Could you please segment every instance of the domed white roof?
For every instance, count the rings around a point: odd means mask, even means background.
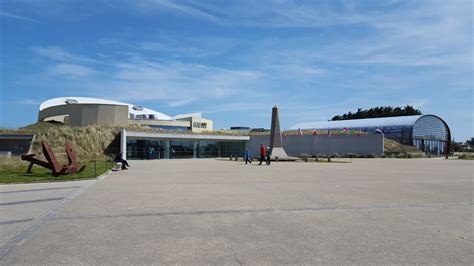
[[[422,115],[413,115],[411,116],[399,116],[393,117],[375,118],[344,120],[333,121],[313,122],[300,123],[295,125],[290,128],[293,129],[299,129],[297,128],[306,129],[312,129],[310,128],[319,129],[341,129],[345,127],[348,128],[373,127],[403,126],[413,126],[415,123]]]
[[[40,105],[39,110],[41,111],[47,108],[55,106],[71,104],[96,104],[113,105],[117,105],[128,106],[129,114],[133,114],[135,118],[138,115],[147,115],[145,116],[153,115],[154,119],[165,120],[174,120],[173,118],[160,112],[140,106],[116,101],[103,99],[84,97],[58,97],[60,98],[55,98],[45,101]]]

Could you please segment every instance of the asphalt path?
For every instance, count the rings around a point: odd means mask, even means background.
[[[132,161],[130,170],[110,174],[101,180],[63,183],[51,185],[19,185],[15,187],[1,186],[0,202],[2,237],[6,240],[1,248],[1,264],[249,264],[400,263],[473,264],[473,161],[429,159],[360,159],[347,163],[273,163],[269,166],[245,165],[241,161],[191,160]]]

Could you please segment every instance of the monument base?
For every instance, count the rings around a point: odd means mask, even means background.
[[[270,158],[273,161],[296,161],[297,159],[298,158],[288,156],[285,151],[282,147],[274,147],[272,150]]]

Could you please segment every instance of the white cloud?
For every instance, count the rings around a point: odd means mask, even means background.
[[[218,104],[210,108],[204,110],[203,112],[207,114],[217,113],[230,112],[247,111],[264,110],[268,110],[268,106],[272,106],[269,104],[263,103],[259,101],[257,102],[237,102]],[[250,113],[245,113],[248,114]]]
[[[45,47],[33,47],[33,49],[38,55],[46,57],[53,60],[65,62],[76,63],[96,63],[97,61],[86,56],[85,56],[74,54],[60,47],[56,46],[47,46]]]
[[[37,106],[41,103],[41,101],[36,99],[25,98],[17,101],[16,100],[16,104],[26,105],[30,105]]]
[[[173,107],[180,107],[190,103],[196,100],[196,98],[192,97],[189,98],[181,100],[177,100],[168,102],[168,106]]]
[[[48,69],[48,72],[53,75],[65,76],[71,78],[83,78],[92,75],[97,72],[87,67],[75,64],[72,64],[62,63],[53,66]]]
[[[82,94],[97,97],[106,94],[111,98],[128,102],[147,101],[161,102],[170,107],[182,107],[198,100],[202,103],[238,98],[252,90],[252,86],[260,81],[261,73],[254,71],[229,69],[199,64],[185,63],[173,61],[157,61],[145,60],[136,55],[116,61],[113,57],[107,62],[100,65],[100,71],[97,65],[86,66],[78,64],[66,63],[55,64],[46,68],[46,72],[52,77],[57,76],[65,77],[71,80],[80,80],[80,83],[65,85],[67,87],[74,87],[74,90],[81,90]],[[62,80],[63,84],[68,84],[69,80]]]
[[[165,11],[165,10],[178,12],[179,13],[197,18],[219,23],[220,19],[212,14],[201,9],[198,6],[191,3],[178,3],[178,1],[158,0],[140,0],[134,2],[134,6],[140,8],[141,10],[146,12],[159,10],[160,11]]]
[[[240,70],[232,70],[198,64],[191,64],[175,62],[154,62],[141,60],[117,64],[116,69],[112,75],[115,81],[110,82],[109,87],[128,91],[128,97],[133,97],[143,99],[172,99],[175,105],[183,105],[192,101],[198,98],[221,98],[239,94],[249,84],[253,83],[259,79],[259,73],[250,71]]]
[[[27,17],[14,14],[0,10],[0,16],[21,20],[33,22],[38,22],[37,20]]]

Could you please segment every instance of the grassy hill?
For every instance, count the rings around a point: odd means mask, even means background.
[[[9,129],[0,129],[0,133],[9,134],[35,134],[36,138],[33,144],[33,152],[42,158],[41,140],[46,139],[59,159],[64,159],[65,155],[64,145],[66,141],[71,142],[80,160],[99,159],[104,158],[109,154],[114,154],[118,152],[120,147],[119,136],[120,128],[116,127],[91,126],[79,127],[72,127],[59,124],[41,122],[18,129],[13,130]]]
[[[425,156],[424,152],[413,146],[404,145],[392,140],[388,139],[384,139],[384,145],[385,155],[394,155],[398,156],[402,154],[407,156],[416,157],[423,157]]]
[[[37,166],[33,167],[33,173],[26,173],[28,163],[21,160],[19,156],[14,156],[0,160],[0,183],[46,182],[55,181],[73,180],[89,178],[93,178],[105,172],[111,168],[112,164],[107,156],[116,154],[119,150],[119,137],[120,128],[110,127],[91,126],[81,127],[72,127],[51,123],[37,123],[18,129],[0,129],[0,133],[5,134],[35,134],[36,138],[33,144],[33,151],[39,159],[44,159],[42,152],[41,141],[44,139],[49,142],[55,154],[58,161],[62,164],[67,164],[67,158],[64,145],[66,140],[72,143],[78,157],[79,163],[87,166],[85,171],[75,175],[69,175],[56,177],[52,176],[50,170]],[[90,162],[94,160],[97,162]]]

